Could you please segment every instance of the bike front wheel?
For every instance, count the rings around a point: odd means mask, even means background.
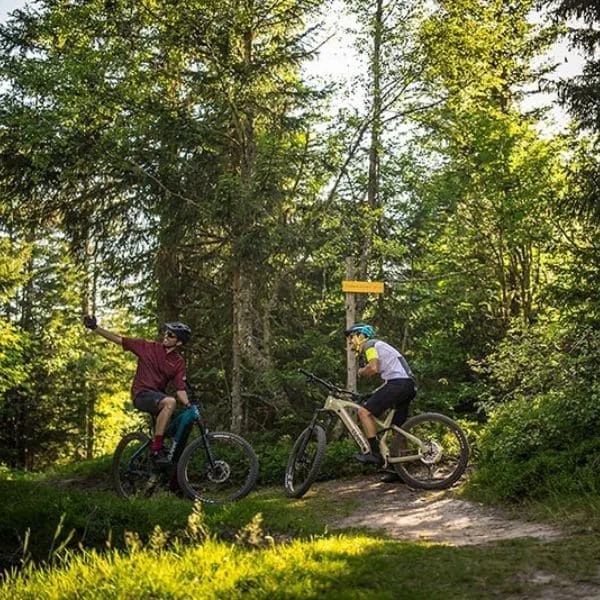
[[[160,474],[156,473],[150,458],[150,437],[141,432],[133,432],[124,436],[119,443],[113,456],[112,469],[113,484],[118,494],[124,498],[129,498],[141,496],[150,496],[159,485]]]
[[[405,422],[401,428],[421,440],[421,446],[394,431],[390,453],[391,457],[415,457],[407,462],[392,464],[398,474],[408,485],[418,488],[432,490],[449,488],[464,474],[468,463],[469,449],[465,434],[455,421],[444,415],[436,413],[425,413],[414,416]]]
[[[241,499],[251,491],[257,481],[259,468],[258,459],[251,445],[241,437],[229,432],[211,432],[192,441],[184,450],[178,462],[177,473],[179,484],[189,498],[206,503],[225,503]]]
[[[324,429],[317,424],[312,427],[306,428],[295,441],[288,462],[285,473],[284,486],[286,495],[291,498],[300,498],[305,494],[316,479],[325,453],[326,441],[326,435]]]

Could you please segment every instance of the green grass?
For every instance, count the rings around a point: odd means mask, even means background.
[[[358,531],[332,532],[327,524],[357,509],[356,501],[326,498],[325,494],[312,494],[301,500],[288,500],[279,486],[260,489],[241,501],[224,506],[200,506],[170,495],[132,502],[121,500],[113,493],[49,485],[41,475],[33,480],[16,477],[0,481],[3,510],[0,514],[0,554],[5,565],[10,561],[16,566],[0,586],[0,599],[171,598],[233,599],[237,598],[444,599],[547,597],[548,585],[558,597],[571,598],[572,586],[583,587],[591,598],[600,590],[600,574],[597,566],[600,555],[600,497],[590,496],[573,499],[557,496],[547,502],[519,506],[521,515],[548,520],[567,529],[566,538],[546,543],[531,538],[456,548],[440,544],[396,541]],[[102,475],[96,465],[78,468],[77,477]],[[62,474],[56,471],[48,479],[54,481]],[[75,474],[70,470],[64,477],[71,480]]]
[[[57,547],[73,548],[102,549],[109,543],[113,548],[124,549],[126,532],[136,532],[144,543],[149,540],[157,526],[174,538],[181,535],[193,510],[192,502],[167,494],[161,494],[149,499],[123,500],[111,492],[93,492],[75,489],[57,489],[40,482],[20,481],[0,481],[0,496],[3,500],[3,510],[0,514],[0,567],[4,568],[28,555],[34,562],[48,560]],[[263,515],[267,531],[277,537],[308,536],[322,532],[326,528],[327,516],[324,510],[319,511],[323,518],[314,515],[315,507],[323,506],[325,499],[318,499],[311,503],[304,501],[289,503],[280,490],[271,489],[255,493],[245,500],[222,506],[204,506],[206,524],[215,535],[224,539],[232,539],[237,531],[248,523],[259,513]]]
[[[125,549],[127,532],[136,532],[143,544],[149,541],[157,525],[172,539],[180,537],[187,527],[188,519],[193,511],[193,503],[168,493],[162,493],[148,499],[122,500],[111,489],[107,472],[108,462],[102,460],[79,463],[77,468],[71,467],[38,474],[3,473],[4,478],[0,478],[0,497],[3,501],[3,509],[0,513],[0,570],[22,563],[24,559],[37,563],[50,560],[57,549],[72,549],[102,550],[108,546],[120,550]],[[263,515],[266,533],[278,539],[288,539],[294,536],[308,536],[323,533],[336,510],[349,512],[355,505],[350,501],[337,503],[335,510],[324,497],[291,502],[285,497],[282,486],[258,489],[242,501],[221,506],[206,505],[202,508],[208,529],[219,539],[230,540],[258,514]]]
[[[490,505],[500,506],[508,512],[517,517],[524,514],[531,520],[547,522],[568,530],[574,534],[600,534],[600,495],[592,492],[584,492],[548,491],[542,499],[528,499],[519,503],[510,503],[505,498],[499,499],[497,495],[477,482],[474,486],[470,481],[462,490],[462,494],[465,499],[471,500]]]
[[[535,597],[540,590],[536,580],[540,574],[566,585],[588,585],[595,583],[596,569],[590,572],[589,567],[595,563],[600,544],[576,539],[564,543],[544,544],[523,540],[478,547],[456,548],[433,544],[400,542],[359,535],[330,535],[253,549],[210,539],[198,544],[177,546],[167,550],[158,547],[101,554],[90,552],[71,557],[64,564],[45,571],[32,570],[11,578],[0,588],[0,599],[135,598],[363,598],[394,599],[410,598],[453,599],[523,597]]]

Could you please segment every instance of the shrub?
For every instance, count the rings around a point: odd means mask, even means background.
[[[283,485],[286,467],[295,438],[289,435],[284,435],[274,442],[267,437],[253,437],[251,443],[259,459],[260,467],[258,485]],[[362,472],[362,466],[351,458],[358,452],[353,442],[347,438],[337,441],[328,441],[324,460],[318,476],[318,480],[329,480]]]
[[[532,399],[521,397],[495,410],[480,440],[479,468],[472,478],[470,488],[491,498],[510,501],[525,498],[543,498],[553,493],[568,494],[597,491],[600,487],[600,472],[598,468],[600,445],[600,438],[597,433],[600,427],[600,393],[587,397],[567,395],[564,390],[557,390]]]

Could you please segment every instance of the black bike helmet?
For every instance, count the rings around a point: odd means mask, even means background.
[[[176,336],[178,340],[182,342],[182,344],[186,344],[189,340],[191,338],[192,332],[190,327],[184,323],[180,322],[166,322],[165,325],[165,329],[169,332]]]

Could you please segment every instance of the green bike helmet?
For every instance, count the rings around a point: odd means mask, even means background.
[[[352,334],[362,334],[369,339],[375,337],[375,331],[373,327],[365,323],[355,323],[349,328],[345,330],[345,336],[347,337]]]

